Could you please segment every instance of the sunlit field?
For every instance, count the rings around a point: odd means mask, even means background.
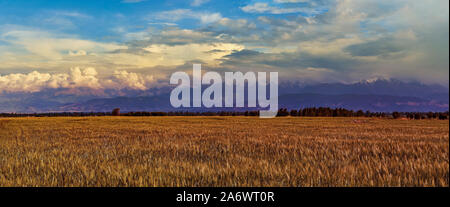
[[[400,120],[369,118],[316,118],[292,117],[268,119],[260,119],[256,117],[110,117],[60,118],[0,118],[0,186],[449,186],[449,120]]]

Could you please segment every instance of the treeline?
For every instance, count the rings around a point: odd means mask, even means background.
[[[435,112],[420,113],[408,112],[393,112],[392,115],[392,117],[396,119],[400,118],[415,119],[419,120],[422,119],[438,119],[445,120],[449,118],[449,112],[439,112],[441,113]]]
[[[296,117],[370,117],[404,119],[437,119],[446,120],[449,116],[449,112],[397,112],[389,113],[364,111],[360,110],[356,111],[340,108],[318,107],[319,108],[314,107],[310,108],[296,109],[289,110],[285,108],[280,108],[276,116],[281,117],[289,116]],[[121,113],[119,107],[110,112],[66,112],[44,113],[36,113],[32,114],[20,113],[0,113],[0,117],[74,117],[97,116],[259,116],[259,111],[229,111],[207,112],[174,111],[172,112],[148,112],[144,111],[140,112],[131,112]]]
[[[112,112],[50,112],[48,113],[0,113],[0,117],[80,117],[99,116],[112,116]]]
[[[385,118],[385,117],[398,119],[402,118],[409,119],[439,119],[444,120],[449,118],[449,112],[391,112],[393,113],[375,112],[358,110],[358,111],[349,110],[341,108],[337,108],[333,109],[328,107],[320,107],[318,108],[307,108],[296,110],[294,109],[289,111],[286,107],[279,110],[277,116],[285,116],[316,117],[372,117]]]

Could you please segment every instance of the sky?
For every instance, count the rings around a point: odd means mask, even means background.
[[[37,0],[0,0],[0,93],[35,92],[50,88],[74,88],[150,90],[168,83],[171,73],[178,71],[192,71],[192,63],[201,63],[204,71],[224,72],[229,71],[279,72],[279,79],[304,83],[328,83],[335,82],[350,83],[363,80],[386,79],[392,78],[409,81],[413,80],[429,84],[449,85],[449,0],[418,1],[414,0],[260,0],[179,0],[165,1],[143,0],[79,0],[75,1]]]

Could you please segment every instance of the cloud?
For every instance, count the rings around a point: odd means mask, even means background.
[[[123,0],[120,2],[125,3],[139,3],[147,0]]]
[[[342,80],[340,80],[340,76],[336,71],[326,68],[320,68],[308,67],[305,69],[297,69],[296,72],[295,77],[297,78],[297,82],[298,80],[308,83],[327,82],[338,82]]]
[[[36,71],[33,72],[28,74],[12,74],[4,76],[0,76],[0,92],[22,92],[26,91],[31,92],[36,92],[43,88],[43,87],[47,86],[48,82],[52,77],[50,74],[42,74]]]
[[[204,14],[200,14],[200,19],[202,23],[207,24],[219,21],[219,20],[223,18],[222,17],[220,13],[202,13]]]
[[[198,11],[193,11],[189,9],[174,9],[176,10],[165,11],[157,13],[155,17],[158,19],[176,22],[182,19],[195,19],[199,20],[202,24],[208,24],[219,21],[221,18],[222,20],[222,15],[219,13],[202,12]]]
[[[177,26],[177,24],[176,23],[162,22],[150,22],[147,24],[152,25],[156,25],[171,26]]]
[[[256,3],[247,5],[243,7],[241,7],[242,11],[249,13],[263,13],[278,14],[299,13],[304,13],[309,15],[318,14],[320,11],[316,9],[312,8],[304,7],[285,7],[287,8],[281,7],[271,6],[267,3],[262,2],[258,2]]]
[[[47,27],[51,27],[58,30],[64,30],[73,29],[77,28],[79,23],[84,23],[91,20],[92,16],[77,11],[57,10],[49,10],[42,12],[36,12],[34,17],[29,19],[28,21],[33,22],[42,26]]]
[[[83,50],[78,50],[76,51],[69,51],[69,56],[83,56],[87,55],[87,52]]]
[[[66,81],[68,82],[67,86],[65,82],[59,83],[63,85],[61,86],[70,87],[85,87],[97,89],[102,87],[99,82],[99,81],[96,76],[98,74],[95,68],[89,67],[88,67],[84,69],[80,69],[79,67],[74,67],[76,68],[71,68],[68,79],[66,80],[59,80],[62,81]]]
[[[150,35],[148,31],[141,31],[137,32],[129,32],[124,35],[126,40],[131,41],[142,40],[146,40],[150,39]]]
[[[189,61],[196,60],[213,65],[219,64],[218,60],[234,51],[243,49],[242,45],[227,43],[216,43],[212,44],[204,43],[193,43],[189,44],[177,45],[153,44],[149,45],[143,49],[149,52],[149,54],[145,56],[127,55],[119,54],[113,58],[114,61],[123,62],[127,61],[129,64],[144,65],[148,67],[161,66],[171,66],[182,65]],[[213,53],[207,53],[212,50],[220,50],[223,52]]]
[[[124,70],[116,70],[114,72],[112,81],[108,81],[113,88],[118,89],[122,89],[124,88],[136,90],[147,90],[150,86],[150,85],[154,80],[154,76],[150,75],[145,76],[137,73],[128,72]]]
[[[214,65],[219,63],[219,59],[235,50],[243,49],[243,45],[232,43],[223,43],[220,38],[215,37],[213,33],[185,29],[173,28],[169,28],[153,35],[148,31],[135,32],[132,36],[139,36],[143,38],[130,40],[127,44],[106,43],[87,40],[78,39],[69,35],[53,34],[43,31],[37,31],[21,28],[9,29],[3,33],[0,27],[0,40],[8,44],[4,46],[0,46],[0,61],[5,64],[0,65],[0,70],[14,70],[19,68],[25,71],[36,70],[33,68],[44,68],[47,70],[58,70],[69,65],[86,65],[102,70],[109,70],[109,68],[145,68],[159,66],[170,66],[183,65],[188,61],[197,60]],[[220,50],[223,52],[211,53],[206,53],[212,50]]]
[[[69,11],[57,10],[53,10],[55,11],[51,11],[50,13],[56,16],[61,16],[77,18],[91,18],[91,16],[86,14],[75,11]]]
[[[308,2],[311,0],[274,0],[275,3],[301,3]]]
[[[361,69],[360,67],[363,65],[363,61],[345,54],[337,53],[339,52],[320,53],[312,54],[306,50],[306,51],[285,52],[273,53],[266,53],[250,50],[240,50],[224,57],[221,67],[236,70],[251,70],[256,68],[260,71],[278,71],[280,78],[292,80],[298,80],[308,82],[323,80],[331,81],[332,80],[351,81],[352,77],[351,76],[354,72]],[[320,78],[319,75],[332,75],[334,76]],[[366,70],[366,75],[371,76],[369,74]],[[315,79],[311,79],[313,75]]]
[[[209,32],[205,32],[201,31],[187,29],[173,28],[169,28],[171,29],[162,30],[158,35],[154,35],[152,41],[151,39],[151,43],[156,44],[179,45],[184,44],[197,43],[201,43],[218,42],[219,40]]]
[[[24,49],[29,53],[39,56],[43,58],[53,60],[62,59],[64,55],[70,53],[67,51],[72,51],[76,50],[80,51],[98,53],[126,48],[127,47],[112,43],[103,43],[86,40],[78,39],[74,37],[66,36],[58,36],[44,31],[28,30],[10,30],[4,33],[0,33],[0,39],[18,48],[19,47]]]
[[[224,36],[235,37],[242,35],[242,37],[247,37],[254,32],[257,28],[256,24],[246,19],[235,19],[223,18],[214,24],[209,25],[205,28],[203,28],[203,32],[211,33],[212,32],[217,37],[223,39],[227,38]],[[232,40],[224,40],[227,41],[234,41]]]
[[[376,40],[359,44],[351,45],[345,48],[344,51],[349,52],[351,55],[356,56],[387,56],[393,53],[401,52],[407,48],[407,45],[402,45],[398,42],[392,40],[394,39],[386,38],[382,38],[377,40]]]
[[[199,6],[200,6],[205,3],[209,2],[209,0],[194,0],[191,2],[191,6],[196,6],[194,7]]]
[[[26,74],[21,74],[19,73],[0,76],[0,93],[5,92],[36,92],[41,90],[45,88],[73,88],[86,87],[96,89],[102,88],[97,77],[96,78],[97,73],[95,69],[89,67],[81,70],[78,66],[74,68],[71,68],[69,74],[57,74],[41,73],[36,71]]]
[[[106,89],[114,89],[118,90],[123,89],[142,90],[146,90],[153,86],[152,84],[156,81],[153,75],[146,75],[130,72],[123,70],[115,70],[111,76],[107,76],[101,79],[97,78],[98,74],[96,69],[91,67],[82,68],[78,67],[75,67],[70,69],[69,73],[58,73],[54,74],[46,73],[42,73],[35,71],[25,74],[17,73],[0,76],[0,93],[10,93],[25,92],[29,93],[36,92],[46,89],[65,89],[88,88],[97,90]]]

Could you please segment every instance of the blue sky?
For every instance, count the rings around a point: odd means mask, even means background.
[[[150,0],[104,0],[88,1],[0,0],[0,92],[31,92],[51,88],[72,88],[81,87],[147,90],[165,83],[172,72],[180,70],[190,71],[193,63],[201,63],[205,70],[224,71],[278,71],[281,79],[307,83],[328,82],[352,82],[377,78],[392,78],[448,85],[449,65],[449,2],[445,0],[422,1],[410,0],[389,1],[385,0],[252,0],[245,1],[189,0],[156,1]]]
[[[0,11],[2,15],[0,18],[0,24],[13,24],[39,28],[42,29],[76,33],[81,37],[96,40],[102,39],[102,37],[108,37],[115,36],[117,41],[121,40],[113,29],[115,27],[124,27],[130,31],[137,31],[150,26],[157,27],[168,26],[160,23],[175,23],[182,28],[192,29],[198,27],[198,22],[193,18],[182,19],[175,21],[169,21],[165,22],[159,18],[153,16],[161,12],[180,9],[190,9],[194,12],[205,13],[217,13],[223,16],[234,18],[254,18],[258,16],[241,11],[243,9],[239,9],[252,1],[213,1],[201,0],[197,1],[175,0],[171,1],[137,0],[99,0],[59,1],[39,0],[27,1],[23,0],[15,1],[7,1],[3,0],[0,4]],[[54,17],[56,21],[42,21],[47,20]]]

